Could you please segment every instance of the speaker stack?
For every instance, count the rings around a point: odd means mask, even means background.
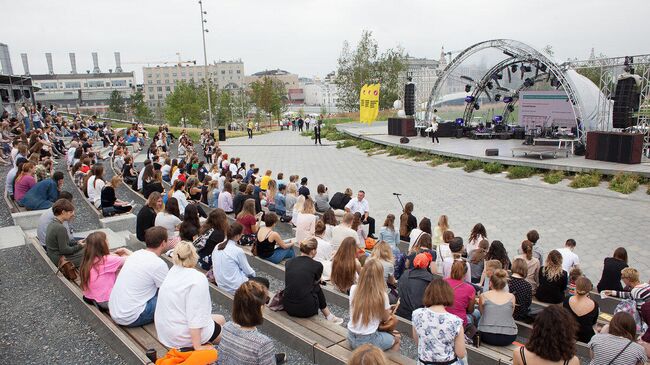
[[[640,93],[640,87],[637,83],[637,79],[634,74],[621,78],[617,82],[614,98],[613,113],[612,117],[613,121],[613,127],[622,129],[631,127],[636,124],[634,113],[638,111],[639,107]]]
[[[415,83],[410,82],[405,84],[404,95],[404,107],[405,115],[410,116],[415,115]]]
[[[641,161],[643,145],[643,134],[635,133],[601,132],[599,131],[587,132],[587,141],[586,158],[594,160],[631,164],[639,164]]]

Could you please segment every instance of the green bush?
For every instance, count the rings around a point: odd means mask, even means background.
[[[341,148],[345,148],[353,146],[357,145],[355,144],[357,143],[353,140],[349,139],[344,139],[346,140],[338,141],[336,147],[336,148],[340,149]]]
[[[356,146],[360,149],[366,151],[370,150],[376,147],[376,145],[374,142],[368,141],[362,141]]]
[[[420,153],[413,157],[413,160],[419,162],[426,161],[430,160],[430,155],[426,153]]]
[[[497,162],[492,162],[484,165],[483,170],[485,173],[492,174],[497,174],[503,172],[505,168],[503,165]]]
[[[633,192],[638,188],[639,184],[639,178],[637,175],[620,173],[613,177],[609,184],[609,189],[623,194],[629,194]]]
[[[596,187],[599,185],[603,175],[596,173],[582,173],[575,176],[569,185],[570,187],[575,188],[581,188]]]
[[[452,161],[447,164],[448,167],[451,168],[458,168],[465,167],[466,163],[467,162],[460,160],[456,160],[458,161]]]
[[[484,165],[484,163],[480,161],[476,160],[468,160],[465,164],[464,170],[467,172],[471,172],[482,169]]]
[[[551,171],[545,174],[544,173],[543,181],[550,184],[556,184],[563,180],[566,176],[564,171]]]
[[[507,177],[510,179],[518,179],[527,178],[533,176],[536,172],[535,168],[524,166],[510,166],[508,169],[508,173]]]
[[[390,156],[394,156],[405,155],[409,153],[409,150],[399,147],[392,146],[388,148],[388,155]]]
[[[435,167],[444,163],[447,162],[445,158],[441,156],[437,156],[433,155],[435,156],[428,156],[430,157],[430,161],[428,163],[429,166]]]

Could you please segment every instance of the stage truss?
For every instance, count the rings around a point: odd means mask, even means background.
[[[636,131],[644,134],[644,155],[650,155],[650,88],[650,55],[636,55],[628,57],[618,57],[594,59],[579,61],[568,61],[561,64],[556,63],[534,48],[519,41],[507,39],[495,39],[474,44],[458,54],[439,75],[431,91],[427,104],[425,120],[431,120],[435,103],[439,98],[442,87],[447,80],[460,78],[455,69],[471,56],[486,49],[498,49],[508,56],[488,70],[482,78],[477,81],[464,79],[474,86],[471,94],[477,102],[482,94],[486,94],[488,100],[492,100],[497,91],[503,91],[514,100],[504,106],[503,119],[506,120],[512,106],[518,102],[519,92],[533,86],[522,84],[517,90],[490,90],[488,83],[499,85],[495,75],[515,64],[521,65],[527,64],[535,69],[531,78],[534,82],[555,79],[557,89],[562,88],[566,93],[572,107],[577,126],[578,138],[584,141],[586,137],[584,126],[585,114],[576,86],[566,74],[568,70],[592,69],[598,72],[599,84],[597,85],[600,90],[597,106],[597,130],[610,130],[612,106],[611,100],[618,77],[624,73],[626,67],[642,67],[635,73],[642,77],[642,86],[640,96],[640,109],[637,115]],[[467,103],[463,119],[470,122],[474,111],[474,103]]]

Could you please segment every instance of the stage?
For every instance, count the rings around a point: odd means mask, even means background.
[[[515,158],[512,154],[512,148],[527,147],[522,144],[524,140],[516,139],[503,140],[499,139],[481,139],[475,140],[467,138],[440,138],[440,143],[433,144],[430,137],[409,137],[410,141],[407,145],[399,143],[400,136],[388,136],[387,121],[381,121],[370,124],[350,123],[336,125],[338,130],[352,136],[388,146],[398,146],[403,148],[432,153],[455,158],[480,160],[486,162],[498,162],[509,165],[529,166],[534,168],[560,170],[574,172],[590,172],[595,171],[608,175],[613,175],[621,172],[640,175],[646,177],[650,177],[650,159],[642,158],[641,164],[626,164],[589,160],[582,156],[576,156],[569,154],[567,158],[565,153],[558,153],[556,158],[545,155],[543,159],[536,155],[523,156],[518,152]],[[489,148],[499,149],[499,156],[485,156],[485,151]]]

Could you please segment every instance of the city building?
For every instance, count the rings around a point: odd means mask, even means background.
[[[166,96],[173,92],[175,85],[181,81],[189,82],[191,81],[197,84],[202,83],[205,77],[205,66],[192,64],[185,62],[181,62],[172,66],[163,66],[143,67],[143,75],[144,79],[143,86],[146,101],[151,109],[155,109],[163,106]],[[224,61],[214,62],[208,65],[208,71],[211,77],[211,81],[215,83],[218,89],[235,90],[246,86],[246,79],[244,73],[244,63],[240,60],[235,61]]]
[[[304,104],[312,106],[318,106],[325,107],[328,111],[335,107],[338,98],[337,87],[333,82],[333,79],[336,73],[332,72],[326,76],[326,78],[322,80],[320,78],[308,79],[301,79],[302,88],[304,92]]]
[[[13,117],[22,103],[31,104],[35,104],[34,95],[35,91],[39,89],[32,85],[32,81],[30,77],[5,75],[0,75],[0,113],[6,111]]]
[[[246,77],[246,84],[249,85],[256,81],[263,79],[265,77],[269,77],[281,81],[284,85],[287,90],[300,88],[300,83],[298,75],[290,73],[286,71],[278,69],[273,70],[267,70],[255,73],[251,75]]]
[[[26,55],[23,54],[24,74],[30,75],[34,85],[41,90],[35,92],[35,99],[45,105],[55,105],[64,110],[74,111],[79,110],[87,112],[104,112],[108,110],[111,93],[115,90],[119,91],[126,104],[135,91],[136,81],[134,72],[121,72],[121,66],[119,52],[115,52],[116,63],[115,70],[120,72],[114,72],[112,68],[106,72],[102,72],[99,67],[97,53],[93,53],[93,64],[92,72],[89,70],[84,73],[77,73],[75,53],[70,53],[71,69],[70,73],[55,73],[50,52],[46,54],[48,69],[48,74],[30,74]]]

